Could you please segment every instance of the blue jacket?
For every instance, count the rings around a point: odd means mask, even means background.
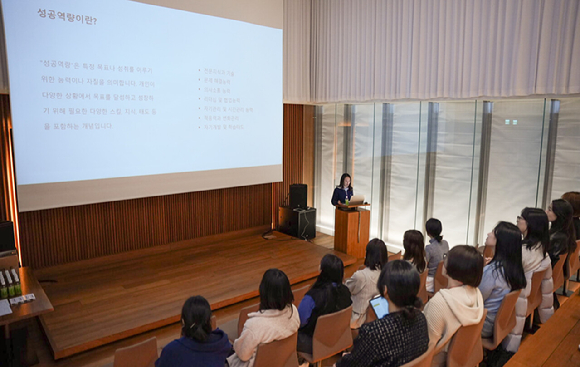
[[[227,335],[219,329],[212,331],[208,339],[205,343],[201,343],[186,337],[182,337],[171,342],[164,347],[159,358],[155,363],[155,367],[223,367],[227,357],[231,352],[232,346],[228,339]]]
[[[353,195],[353,191],[351,190],[346,191],[342,188],[336,187],[333,193],[333,195],[331,201],[332,205],[335,206],[337,205],[339,200],[343,205],[345,203],[347,195],[348,195],[349,200]]]

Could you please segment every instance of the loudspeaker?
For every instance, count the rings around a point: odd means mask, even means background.
[[[307,208],[307,184],[291,184],[289,194],[290,196],[289,205],[291,209],[299,208],[303,208],[303,209]]]
[[[316,237],[316,210],[314,207],[307,210],[296,209],[292,209],[288,207],[279,207],[279,222],[278,231],[301,239],[310,239]]]
[[[9,221],[0,222],[0,252],[5,251],[15,250],[15,242],[14,229],[13,222]]]

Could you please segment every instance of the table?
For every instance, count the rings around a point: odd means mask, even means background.
[[[4,326],[4,330],[8,353],[11,355],[10,330],[10,324],[23,320],[32,318],[54,310],[52,305],[38,281],[34,275],[31,269],[27,267],[19,268],[19,274],[21,285],[23,295],[33,293],[36,299],[31,302],[11,306],[12,314],[0,316],[0,326]]]
[[[578,348],[580,343],[580,296],[575,294],[563,304],[545,324],[540,327],[534,335],[528,335],[515,355],[509,361],[505,366],[510,367],[527,367],[540,366],[544,367],[551,366],[557,367],[566,366],[580,366],[580,352]]]

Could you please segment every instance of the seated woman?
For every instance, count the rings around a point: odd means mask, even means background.
[[[211,324],[211,309],[207,300],[201,296],[196,296],[188,299],[183,306],[182,311],[181,322],[182,326],[180,339],[176,339],[165,346],[162,351],[160,357],[155,364],[156,367],[178,367],[182,366],[199,367],[223,367],[225,363],[226,358],[230,353],[231,349],[231,345],[226,334],[222,331],[218,329],[212,331]]]
[[[483,299],[478,287],[482,277],[484,262],[483,258],[474,247],[465,245],[457,245],[450,250],[444,264],[443,272],[448,279],[448,289],[442,289],[425,305],[424,313],[428,323],[430,343],[435,343],[435,356],[433,360],[433,366],[445,366],[448,344],[452,337],[460,327],[479,323],[483,316],[484,308]]]
[[[550,232],[550,245],[548,249],[548,253],[552,262],[552,268],[556,264],[560,257],[560,255],[570,254],[574,252],[576,248],[576,239],[573,221],[573,209],[570,203],[563,199],[557,199],[552,201],[546,212],[548,219],[551,223]]]
[[[430,218],[426,223],[426,230],[427,234],[430,238],[429,243],[425,248],[427,265],[429,271],[426,282],[426,287],[428,292],[434,292],[434,279],[437,268],[440,262],[443,261],[449,250],[449,246],[447,241],[443,240],[443,236],[441,235],[442,229],[442,224],[438,219]]]
[[[310,289],[303,298],[298,308],[298,312],[300,316],[300,327],[298,335],[298,341],[297,350],[301,352],[312,353],[312,338],[316,325],[318,317],[345,309],[352,304],[351,295],[347,287],[343,284],[344,270],[344,265],[341,259],[335,255],[327,254],[322,258],[320,266],[320,273],[317,279]]]
[[[336,187],[333,193],[331,200],[332,205],[335,206],[339,204],[343,204],[353,196],[353,189],[351,185],[351,176],[347,173],[345,173],[341,176],[340,185]]]
[[[354,342],[352,353],[344,355],[341,360],[337,362],[336,367],[342,367],[355,366],[359,367],[372,366],[400,366],[413,360],[426,352],[429,345],[429,337],[427,321],[424,315],[419,309],[422,301],[417,297],[420,285],[420,275],[413,266],[404,260],[396,260],[389,263],[382,269],[377,287],[380,292],[388,302],[390,312],[382,318],[371,323],[362,325],[357,338]]]
[[[580,192],[567,192],[561,196],[562,198],[570,203],[573,209],[573,225],[575,230],[575,234],[576,240],[580,240]]]
[[[522,210],[521,214],[517,219],[517,225],[524,238],[522,242],[522,265],[526,280],[526,286],[522,291],[517,301],[515,309],[517,322],[516,325],[505,338],[502,343],[503,348],[509,352],[514,353],[519,349],[525,323],[527,307],[528,303],[527,299],[531,292],[532,275],[536,272],[547,270],[541,282],[540,289],[542,293],[542,300],[540,305],[537,309],[539,317],[541,323],[545,323],[553,314],[553,299],[551,294],[553,289],[551,266],[550,258],[546,255],[549,244],[549,222],[545,211],[538,208],[531,208],[527,207]]]
[[[351,320],[351,329],[357,329],[366,321],[366,312],[370,301],[375,295],[379,294],[376,286],[381,270],[388,260],[388,255],[385,243],[381,240],[375,237],[366,245],[365,268],[357,271],[345,283],[351,294],[353,309]]]
[[[404,233],[403,244],[405,252],[403,259],[409,262],[414,265],[417,270],[420,274],[425,270],[426,266],[426,260],[425,251],[424,238],[423,234],[419,231],[415,230],[408,230]]]
[[[268,343],[286,338],[297,332],[300,322],[297,309],[293,304],[293,295],[289,281],[285,273],[277,269],[269,269],[264,274],[259,288],[260,298],[259,311],[249,314],[241,335],[234,342],[233,350],[236,352],[227,359],[230,367],[253,367],[257,346],[262,343]]]
[[[512,291],[523,289],[526,285],[526,279],[522,264],[522,242],[521,233],[518,227],[511,223],[507,222],[499,222],[492,232],[488,234],[485,245],[495,247],[495,253],[489,264],[484,267],[482,279],[478,287],[482,295],[484,302],[484,307],[488,310],[482,331],[482,337],[489,338],[493,335],[493,327],[497,313],[505,296]]]

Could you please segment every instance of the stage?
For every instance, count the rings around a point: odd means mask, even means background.
[[[179,321],[183,302],[190,296],[200,294],[207,298],[214,310],[257,296],[259,283],[265,270],[272,268],[278,268],[286,272],[292,284],[316,277],[320,260],[326,253],[334,253],[342,259],[346,266],[357,262],[354,257],[278,233],[275,239],[267,240],[260,235],[265,229],[261,227],[252,229],[186,241],[85,261],[37,270],[35,273],[54,307],[54,311],[40,318],[43,327],[56,359],[62,358],[153,329]]]

